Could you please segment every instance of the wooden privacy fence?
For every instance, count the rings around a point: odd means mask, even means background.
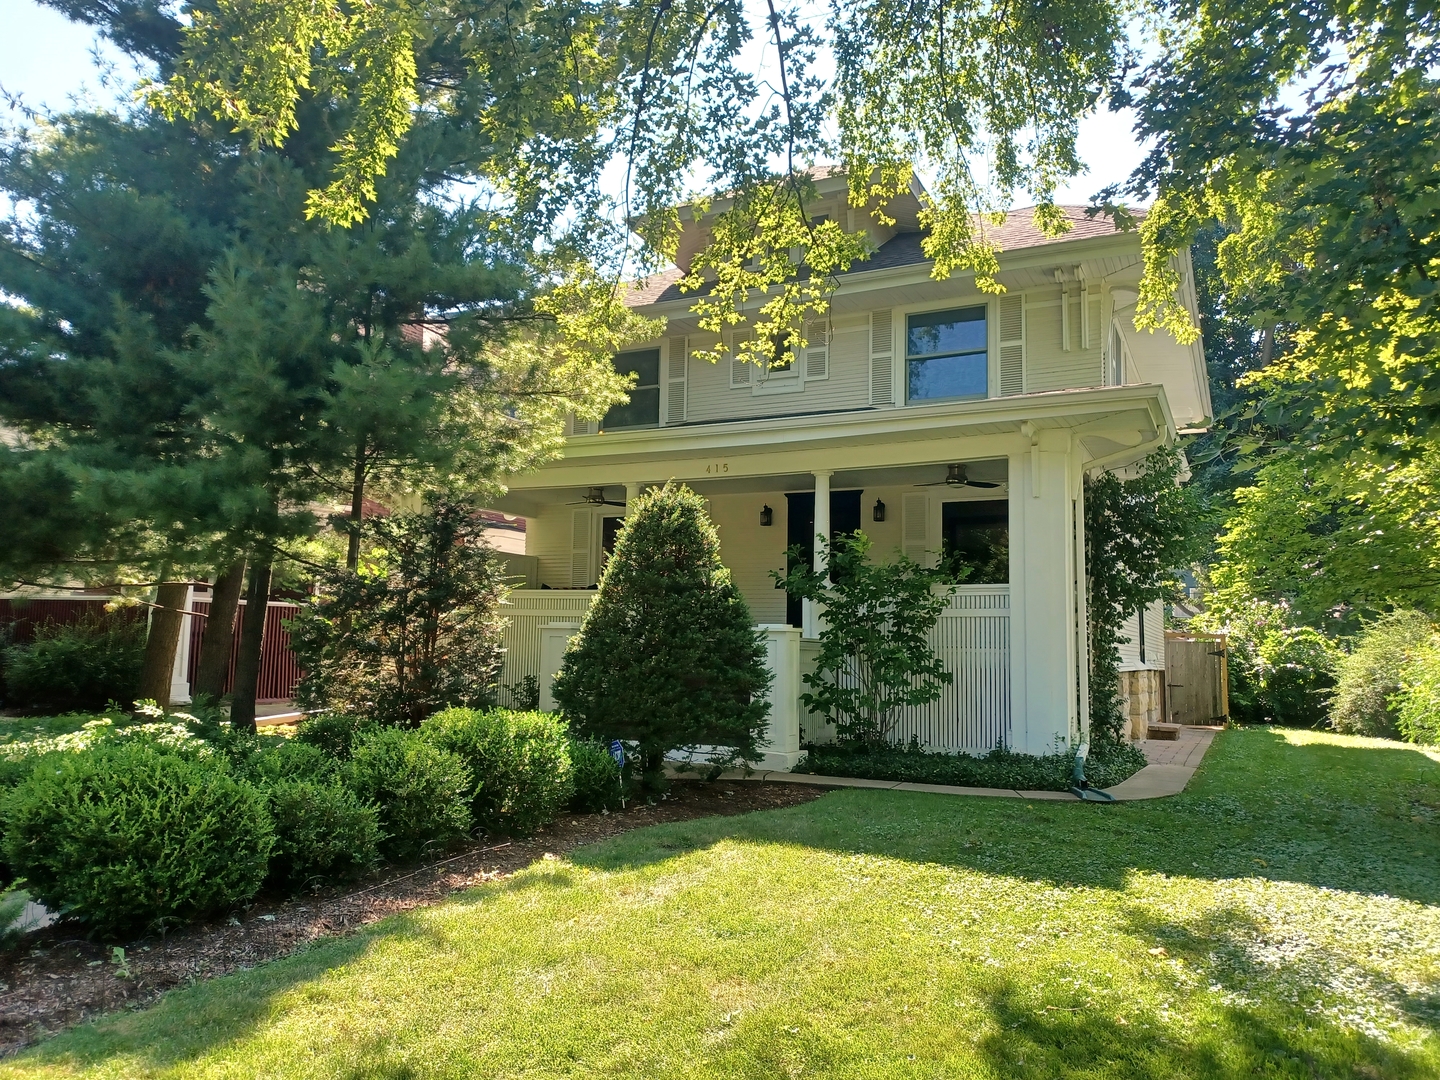
[[[130,622],[145,619],[147,609],[140,607],[124,607],[111,612],[105,612],[105,605],[110,598],[42,598],[17,597],[0,600],[0,627],[9,627],[10,637],[2,644],[23,644],[33,640],[36,628],[47,623],[58,625],[71,625],[87,618],[119,622]]]
[[[257,692],[257,702],[288,701],[303,674],[291,649],[290,636],[282,623],[295,617],[300,608],[295,604],[271,600],[267,607],[260,671]],[[186,681],[193,686],[199,663],[202,637],[207,618],[190,618],[190,638]],[[230,661],[226,676],[225,693],[231,692],[240,645],[239,629],[246,603],[242,600],[237,611]],[[196,600],[192,606],[197,615],[208,615],[210,602]]]
[[[1195,725],[1223,723],[1228,717],[1228,647],[1226,635],[1166,631],[1165,659],[1167,720],[1172,723]]]
[[[147,620],[149,609],[143,606],[122,607],[112,612],[104,611],[109,597],[57,598],[14,597],[0,600],[0,626],[9,627],[15,644],[33,641],[35,628],[46,623],[68,625],[90,618],[124,621]],[[257,697],[261,702],[288,701],[302,674],[290,646],[290,636],[281,624],[297,615],[299,605],[272,600],[268,605]],[[206,618],[194,617],[189,619],[186,682],[194,684]],[[232,689],[235,662],[239,647],[239,620],[245,604],[241,600],[225,687],[226,694]],[[208,615],[210,602],[197,600],[191,606],[197,616]]]

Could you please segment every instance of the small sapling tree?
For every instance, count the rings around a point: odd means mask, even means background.
[[[439,498],[425,510],[369,519],[364,527],[372,546],[355,570],[335,567],[320,574],[317,598],[291,622],[291,645],[305,675],[296,689],[296,699],[305,709],[326,707],[411,727],[446,707],[477,707],[493,704],[494,683],[502,661],[500,604],[503,571],[483,537],[483,526],[468,503]]]
[[[867,557],[872,543],[863,532],[837,536],[827,544],[829,572],[817,572],[804,564],[805,552],[797,547],[789,551],[790,575],[772,574],[792,595],[825,605],[825,616],[815,670],[802,678],[811,689],[800,697],[808,709],[833,725],[842,739],[874,744],[886,741],[895,728],[902,708],[933,703],[953,678],[930,647],[928,636],[949,601],[951,584],[966,571],[962,568],[928,569],[898,552],[895,562],[874,563]]]
[[[703,499],[684,485],[669,484],[634,501],[600,582],[597,596],[554,684],[555,701],[584,735],[638,742],[647,788],[660,786],[665,753],[704,745],[722,748],[729,760],[755,760],[770,707],[766,695],[772,678],[764,663],[764,644],[751,619],[749,609],[720,558],[718,535],[706,512]]]

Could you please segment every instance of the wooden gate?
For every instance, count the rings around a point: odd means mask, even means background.
[[[1222,723],[1228,718],[1228,679],[1227,642],[1225,634],[1187,633],[1168,631],[1166,635],[1166,706],[1168,722],[1189,725],[1206,725]]]

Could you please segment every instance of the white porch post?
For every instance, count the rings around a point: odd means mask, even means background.
[[[831,533],[830,514],[830,479],[833,474],[829,471],[815,471],[814,524],[811,537],[813,564],[817,573],[823,574],[828,568],[828,542]],[[807,638],[817,638],[822,628],[823,607],[812,600],[804,600],[802,607],[803,634]]]
[[[631,504],[639,498],[642,485],[638,482],[628,482],[626,485],[626,511],[628,515]]]
[[[553,712],[557,708],[553,693],[553,683],[563,664],[563,658],[571,640],[578,634],[581,625],[577,622],[554,622],[543,625],[540,629],[540,669],[539,673],[540,695],[540,709],[544,712]]]
[[[1011,701],[1011,747],[1018,752],[1048,754],[1067,744],[1080,724],[1077,618],[1082,599],[1078,560],[1076,550],[1080,468],[1068,433],[1062,430],[1031,431],[1028,450],[1010,456]]]
[[[191,650],[190,643],[193,617],[192,613],[195,591],[193,584],[187,588],[179,639],[177,644],[172,674],[169,699],[172,704],[186,704],[191,701],[188,671]]]
[[[800,630],[785,624],[762,624],[756,628],[765,633],[767,654],[766,663],[773,675],[770,691],[770,709],[766,743],[761,764],[761,768],[777,771],[791,771],[800,758],[799,696],[800,690]]]

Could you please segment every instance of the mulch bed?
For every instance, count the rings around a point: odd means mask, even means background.
[[[825,790],[803,785],[682,781],[673,783],[668,796],[653,805],[639,805],[606,815],[566,815],[536,836],[507,843],[494,841],[414,871],[389,866],[374,878],[318,894],[286,900],[262,897],[232,922],[203,924],[129,944],[124,952],[130,975],[120,979],[110,949],[80,937],[80,927],[62,922],[27,935],[16,949],[0,952],[0,1054],[9,1053],[67,1027],[111,1011],[146,1006],[168,990],[254,966],[293,953],[318,938],[346,934],[385,917],[439,901],[455,891],[506,877],[548,854],[559,854],[634,829],[661,823],[736,814],[800,804],[823,795]]]

